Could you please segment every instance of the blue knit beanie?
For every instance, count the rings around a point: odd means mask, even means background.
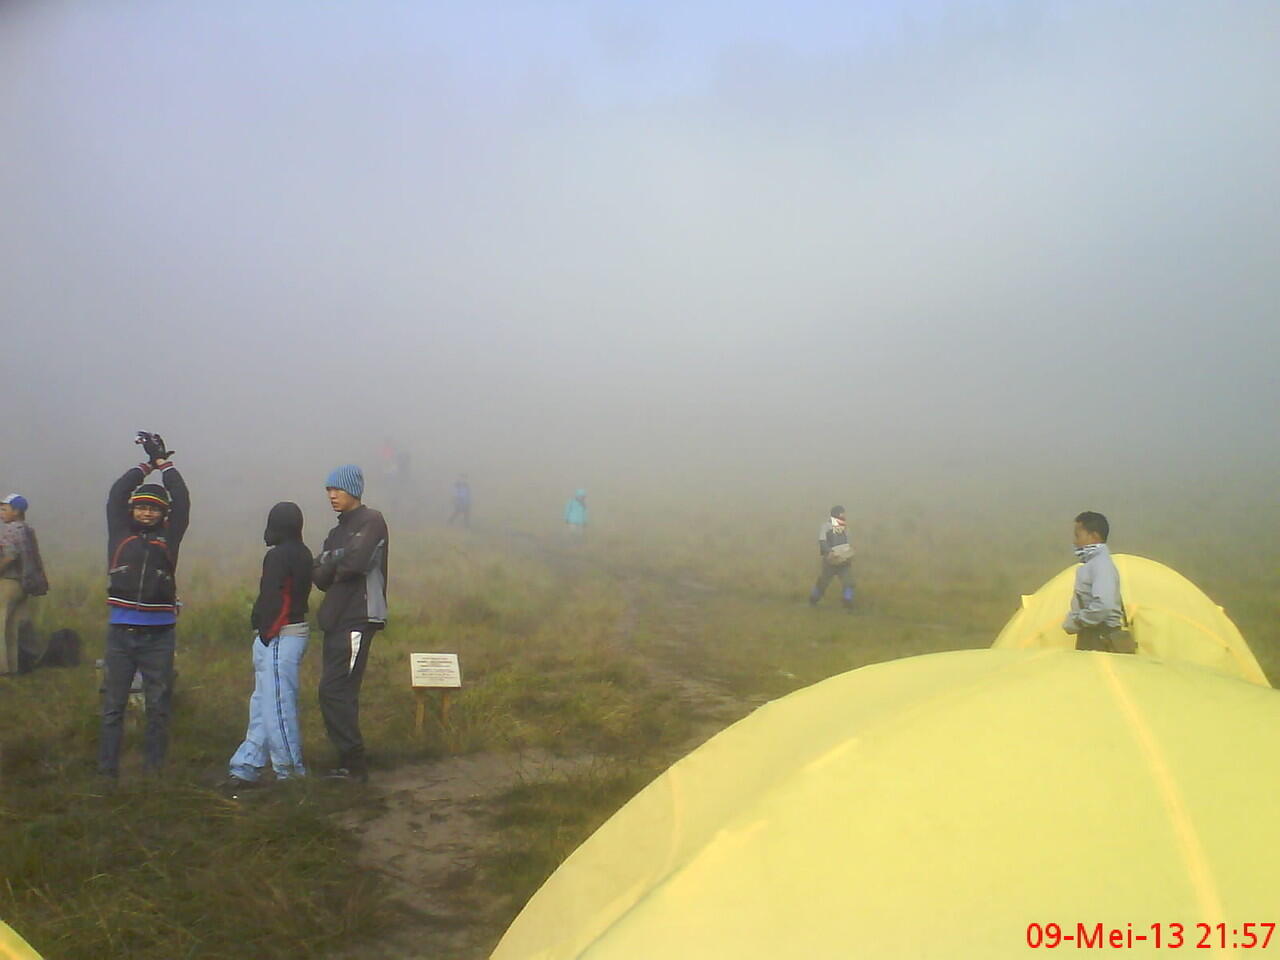
[[[359,500],[362,496],[364,487],[363,475],[360,466],[352,464],[347,464],[336,468],[330,472],[325,483],[326,488],[340,488]]]

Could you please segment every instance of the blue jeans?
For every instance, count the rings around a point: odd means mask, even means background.
[[[256,781],[269,761],[278,780],[306,776],[297,711],[299,667],[308,646],[309,630],[307,623],[288,624],[265,646],[256,634],[252,642],[255,685],[249,706],[249,721],[245,738],[230,760],[229,773],[243,780]]]
[[[143,749],[144,764],[149,771],[155,771],[162,765],[167,751],[176,636],[174,626],[140,627],[110,623],[107,634],[105,656],[105,680],[102,704],[103,709],[98,766],[100,773],[111,776],[117,775],[123,735],[123,720],[135,672],[141,672],[146,709],[146,718]]]

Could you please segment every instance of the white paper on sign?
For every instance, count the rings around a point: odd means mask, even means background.
[[[414,688],[461,688],[461,673],[457,654],[443,653],[411,653],[410,657],[411,665],[411,683]]]

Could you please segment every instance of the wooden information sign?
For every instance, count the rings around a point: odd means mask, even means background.
[[[417,701],[415,724],[416,732],[421,733],[424,728],[427,690],[441,689],[441,723],[447,727],[451,696],[452,692],[462,686],[460,665],[457,654],[443,653],[411,653],[410,657],[411,683]]]
[[[412,686],[416,688],[461,688],[461,673],[457,654],[441,653],[410,653]]]

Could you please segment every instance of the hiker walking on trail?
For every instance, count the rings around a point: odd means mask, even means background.
[[[853,610],[855,586],[852,576],[852,563],[853,551],[848,537],[846,512],[843,506],[838,505],[831,507],[830,516],[819,529],[818,542],[821,560],[821,570],[809,597],[809,605],[817,606],[832,579],[838,577],[842,585],[842,605],[847,610]]]
[[[0,500],[0,640],[0,674],[25,672],[32,669],[38,656],[35,644],[31,612],[31,598],[44,595],[49,589],[34,530],[25,522],[29,504],[24,496],[14,493]]]
[[[135,673],[141,673],[146,712],[143,752],[145,769],[158,772],[167,753],[178,608],[176,569],[181,542],[189,525],[190,503],[187,485],[169,458],[172,454],[158,434],[139,432],[136,442],[142,445],[149,459],[125,472],[111,487],[106,508],[108,533],[108,603],[110,611],[105,654],[105,680],[98,768],[102,775],[117,777],[123,734],[123,719]],[[164,484],[143,483],[146,477],[158,470]]]
[[[1118,573],[1106,542],[1109,535],[1109,522],[1103,514],[1086,510],[1075,518],[1073,536],[1074,551],[1081,565],[1077,568],[1070,608],[1062,625],[1066,633],[1077,636],[1076,649],[1112,652],[1132,652],[1132,642],[1124,629],[1125,615]]]
[[[447,524],[452,526],[456,519],[461,518],[463,527],[469,529],[472,499],[471,489],[468,479],[465,475],[460,475],[453,485],[452,500],[452,511]]]
[[[307,648],[309,636],[307,613],[312,581],[313,556],[302,540],[303,513],[296,503],[281,502],[270,508],[263,539],[269,548],[263,559],[259,593],[250,617],[255,634],[251,642],[255,683],[249,706],[249,720],[245,738],[229,762],[228,787],[235,788],[255,784],[269,762],[278,781],[306,775],[297,710],[299,667]]]
[[[564,512],[564,521],[571,534],[580,535],[584,533],[588,522],[588,513],[586,499],[587,494],[585,489],[579,488],[566,504]]]
[[[337,753],[337,767],[328,774],[331,779],[367,781],[366,757],[358,720],[358,697],[373,637],[387,620],[386,586],[388,563],[388,528],[381,513],[362,504],[364,478],[358,465],[344,465],[333,470],[326,480],[326,492],[339,521],[325,539],[321,554],[314,560],[313,583],[326,594],[317,614],[323,634],[323,670],[319,688],[319,700],[326,731]]]

